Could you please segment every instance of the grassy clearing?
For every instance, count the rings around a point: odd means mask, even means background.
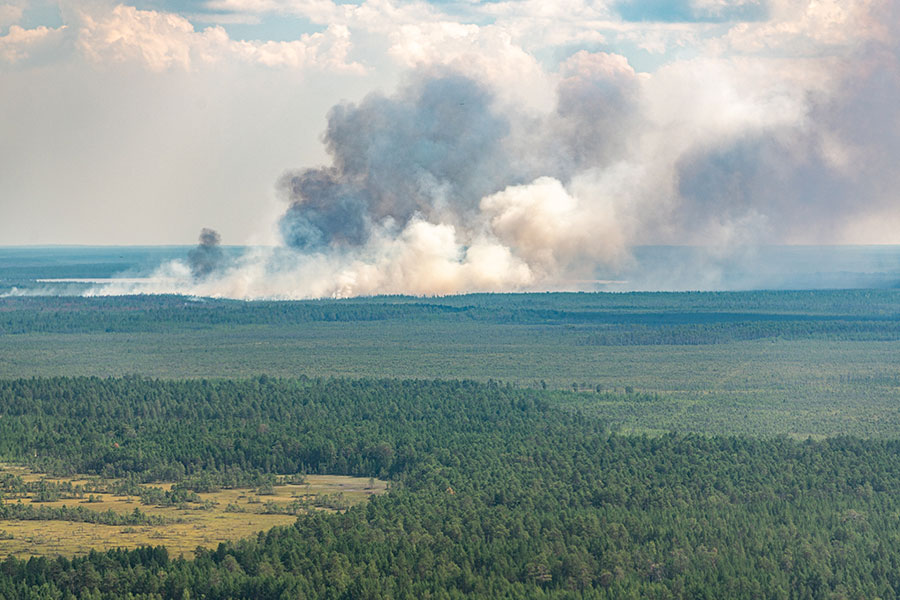
[[[65,499],[52,502],[35,503],[33,497],[5,498],[3,502],[19,502],[54,507],[79,505],[100,512],[111,510],[121,514],[133,512],[137,508],[149,515],[158,515],[170,520],[165,526],[113,526],[52,520],[42,521],[24,521],[0,520],[0,556],[63,555],[69,556],[84,554],[91,550],[102,550],[119,547],[132,548],[144,545],[165,545],[173,556],[188,555],[199,546],[213,548],[223,541],[247,537],[276,526],[292,524],[296,518],[292,515],[263,513],[267,503],[285,506],[298,500],[310,501],[327,496],[346,505],[355,505],[365,501],[372,495],[385,493],[387,483],[381,480],[355,477],[308,475],[305,484],[275,485],[271,494],[257,495],[253,489],[224,489],[217,492],[199,494],[203,503],[188,504],[186,508],[141,505],[137,498],[103,493],[94,494],[94,503],[84,499]],[[10,473],[21,476],[25,481],[37,481],[46,477],[17,466],[0,465],[0,473]],[[67,478],[45,478],[49,481],[82,484],[88,480],[84,477]],[[166,488],[172,485],[162,483],[150,485]],[[332,510],[311,506],[309,510]]]

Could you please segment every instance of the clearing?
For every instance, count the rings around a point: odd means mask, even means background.
[[[199,502],[182,503],[178,506],[155,506],[142,504],[137,496],[119,496],[106,492],[83,493],[83,497],[72,497],[46,502],[37,502],[33,490],[17,493],[3,492],[3,503],[52,508],[80,507],[101,513],[111,510],[118,514],[127,515],[138,509],[146,515],[162,517],[167,523],[160,525],[110,525],[59,520],[20,520],[0,519],[0,556],[62,555],[69,556],[85,554],[91,550],[165,545],[172,556],[191,553],[198,547],[214,548],[222,541],[244,538],[280,525],[291,525],[297,517],[293,513],[314,510],[340,510],[366,501],[370,496],[386,492],[388,482],[376,479],[328,475],[306,475],[304,483],[279,483],[261,493],[253,489],[224,489],[209,493],[199,493]],[[27,485],[43,481],[49,484],[80,486],[91,485],[102,486],[111,482],[96,477],[78,476],[67,478],[48,477],[19,466],[0,465],[0,477],[17,476]],[[172,483],[151,483],[146,486],[171,490]]]

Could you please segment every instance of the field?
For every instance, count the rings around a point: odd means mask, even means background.
[[[498,380],[525,387],[616,392],[617,398],[560,398],[561,402],[602,410],[605,420],[627,432],[685,431],[797,436],[849,434],[866,437],[890,437],[900,433],[900,413],[896,405],[900,384],[900,292],[893,290],[851,291],[652,294],[556,294],[463,296],[441,299],[387,298],[281,303],[188,302],[174,298],[6,299],[0,309],[0,378],[63,375],[117,376],[129,373],[162,378],[238,378],[263,374],[285,377],[381,377]],[[661,396],[661,401],[636,405],[625,389]]]
[[[189,555],[198,547],[215,548],[220,542],[247,537],[279,525],[288,525],[296,521],[296,516],[285,514],[263,514],[264,503],[274,503],[282,507],[299,499],[314,504],[317,497],[337,498],[348,506],[365,502],[369,497],[386,492],[386,482],[382,480],[334,475],[308,475],[305,484],[276,485],[263,496],[251,489],[223,489],[219,491],[199,494],[200,502],[187,504],[182,507],[142,505],[137,497],[100,493],[91,494],[93,499],[64,499],[48,502],[37,502],[32,494],[4,498],[4,502],[55,508],[82,506],[101,513],[110,510],[123,515],[131,513],[136,508],[148,515],[162,517],[168,523],[160,525],[112,525],[56,520],[0,520],[0,556],[61,555],[65,556],[82,555],[91,550],[104,550],[112,548],[133,548],[145,545],[165,545],[172,556]],[[84,477],[50,478],[21,467],[3,465],[0,469],[0,477],[6,474],[18,475],[26,482],[46,481],[71,483],[76,486],[97,479]],[[169,490],[172,484],[147,484]],[[309,510],[334,510],[326,508],[311,506]]]
[[[377,324],[314,324],[294,333],[260,325],[226,333],[222,331],[163,334],[40,334],[0,337],[0,370],[5,377],[17,372],[25,376],[55,374],[112,376],[118,373],[137,373],[153,377],[242,377],[260,372],[280,376],[356,376],[502,380],[534,388],[544,381],[552,388],[570,389],[574,382],[584,389],[622,391],[628,387],[665,396],[666,403],[637,407],[627,397],[612,401],[612,418],[626,428],[638,430],[668,429],[737,433],[743,431],[768,434],[849,434],[884,437],[900,433],[900,410],[895,402],[900,393],[900,341],[758,340],[698,346],[580,346],[545,327],[529,326],[471,325],[454,328],[451,339],[448,325],[422,325],[413,331]]]

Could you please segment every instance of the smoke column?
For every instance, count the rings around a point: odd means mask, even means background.
[[[477,210],[480,199],[503,188],[512,179],[501,144],[510,127],[504,117],[492,112],[490,94],[474,81],[453,73],[421,80],[391,99],[371,94],[358,105],[342,104],[331,109],[323,142],[334,160],[331,166],[288,173],[282,183],[291,205],[279,224],[286,244],[301,251],[333,247],[362,246],[372,238],[374,228],[384,227],[401,232],[413,218],[456,225],[468,222]]]
[[[399,293],[429,295],[467,292],[589,287],[595,266],[618,262],[625,248],[612,208],[600,202],[587,203],[570,189],[571,153],[604,153],[601,142],[566,136],[583,136],[576,120],[590,120],[595,133],[601,126],[585,110],[583,98],[571,91],[580,80],[567,79],[559,112],[548,116],[523,140],[519,114],[501,111],[492,91],[471,77],[443,69],[416,74],[396,95],[371,94],[357,104],[343,103],[330,110],[324,142],[332,160],[330,165],[287,172],[278,184],[289,206],[277,224],[285,245],[272,249],[259,249],[229,264],[224,263],[217,232],[205,229],[186,263],[172,262],[156,273],[157,282],[132,291],[113,285],[91,293],[172,292],[243,298],[306,298]],[[558,153],[541,160],[544,149],[559,146]],[[567,97],[580,107],[568,108]],[[557,126],[565,135],[551,135]],[[520,152],[523,143],[534,148]]]
[[[623,56],[578,51],[557,67],[555,105],[542,113],[516,106],[476,73],[441,67],[416,70],[394,94],[372,93],[356,103],[342,103],[330,109],[323,138],[330,164],[288,171],[277,184],[287,206],[276,225],[284,244],[275,248],[256,249],[235,260],[224,262],[217,233],[207,229],[186,260],[162,266],[154,281],[138,288],[119,284],[95,289],[91,293],[161,292],[244,298],[303,298],[385,294],[433,295],[483,291],[597,289],[599,279],[628,278],[619,289],[714,289],[727,280],[733,289],[743,286],[724,270],[737,261],[750,271],[762,244],[836,243],[849,223],[877,222],[882,214],[895,214],[900,173],[894,164],[900,138],[900,70],[897,9],[891,6],[881,34],[839,60],[822,63],[820,73],[768,71],[757,86],[753,71],[740,62],[721,63],[739,73],[720,72],[717,80],[703,81],[703,66],[684,62],[650,75],[636,73]],[[693,257],[687,269],[640,269],[631,247],[686,242],[710,248]]]
[[[195,280],[201,280],[207,277],[221,266],[224,257],[220,245],[221,237],[217,231],[207,228],[203,228],[199,236],[199,243],[197,247],[190,251],[188,255],[188,263],[192,275]]]

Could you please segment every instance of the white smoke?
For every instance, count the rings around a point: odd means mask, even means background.
[[[149,282],[96,286],[91,294],[176,293],[238,298],[307,298],[386,294],[430,294],[596,288],[597,277],[616,277],[634,267],[630,249],[638,245],[690,243],[714,246],[710,255],[691,262],[690,272],[657,273],[649,284],[637,274],[629,285],[641,287],[715,287],[727,274],[730,257],[755,256],[745,250],[755,244],[840,243],[856,223],[896,223],[897,157],[900,123],[896,4],[886,4],[884,20],[871,18],[877,12],[858,7],[828,31],[815,24],[827,16],[812,4],[800,15],[775,2],[775,11],[790,27],[775,27],[764,21],[738,24],[704,56],[671,62],[650,74],[638,74],[622,55],[577,51],[541,81],[554,87],[537,91],[539,101],[514,104],[514,82],[490,82],[488,62],[471,60],[468,51],[450,52],[444,65],[420,67],[394,95],[372,93],[357,103],[342,103],[331,109],[323,139],[331,164],[288,172],[280,182],[288,207],[276,224],[284,245],[254,250],[237,259],[219,261],[209,246],[194,258],[216,258],[207,272],[180,260],[164,266]],[[416,49],[398,45],[417,64],[435,60],[441,54],[417,42]],[[866,44],[854,44],[848,28],[871,21]],[[808,58],[810,43],[836,48],[828,58]],[[452,29],[433,39],[464,42],[466,31]],[[530,72],[536,65],[513,52],[521,72]],[[793,61],[767,55],[767,48],[781,48]]]
[[[624,240],[613,213],[594,205],[588,205],[571,195],[558,180],[548,177],[541,177],[529,185],[513,186],[483,199],[480,205],[483,214],[490,219],[491,233],[527,264],[537,280],[543,283],[556,283],[575,277],[590,277],[595,265],[613,262],[624,250]]]
[[[87,295],[153,294],[176,293],[201,296],[249,299],[293,299],[388,294],[440,295],[482,291],[512,291],[583,286],[579,279],[589,278],[595,264],[615,261],[625,250],[612,214],[596,213],[568,192],[560,181],[544,176],[529,184],[508,187],[481,200],[479,211],[464,225],[430,221],[416,215],[396,234],[390,226],[377,227],[364,245],[337,249],[330,247],[313,252],[303,252],[286,247],[256,249],[200,279],[188,261],[171,261],[143,282],[132,281],[96,286]]]

